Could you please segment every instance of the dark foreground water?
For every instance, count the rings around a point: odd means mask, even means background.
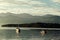
[[[0,29],[0,40],[60,40],[60,31],[55,31],[57,30],[51,31],[53,30],[47,31],[47,32],[43,37],[40,33],[40,30],[21,30],[21,33],[18,35],[16,34],[15,29]]]

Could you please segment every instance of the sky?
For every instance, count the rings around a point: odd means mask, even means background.
[[[0,0],[0,13],[5,13],[9,12],[17,14],[23,13],[27,13],[33,15],[44,15],[48,14],[59,15],[60,17],[60,0]]]

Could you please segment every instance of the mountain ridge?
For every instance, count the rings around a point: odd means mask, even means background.
[[[17,23],[34,23],[38,22],[51,23],[60,23],[60,16],[54,15],[49,14],[41,16],[35,16],[25,13],[18,14],[8,13],[1,13],[0,16],[0,23],[14,23],[12,24]],[[4,17],[4,15],[5,15],[5,16]]]

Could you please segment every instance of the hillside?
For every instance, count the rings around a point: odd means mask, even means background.
[[[49,23],[59,23],[60,25],[60,16],[52,15],[48,14],[43,16],[33,16],[29,14],[25,13],[18,14],[8,13],[0,13],[0,23],[4,23],[11,24],[16,24],[20,23],[18,24],[27,23],[34,23],[38,22]]]

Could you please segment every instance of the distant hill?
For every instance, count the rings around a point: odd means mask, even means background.
[[[15,24],[20,23],[18,24],[27,23],[34,23],[38,22],[49,23],[59,23],[60,25],[60,16],[52,15],[48,14],[43,16],[33,16],[29,14],[25,13],[18,14],[8,13],[0,13],[0,23],[6,23],[11,24]]]

